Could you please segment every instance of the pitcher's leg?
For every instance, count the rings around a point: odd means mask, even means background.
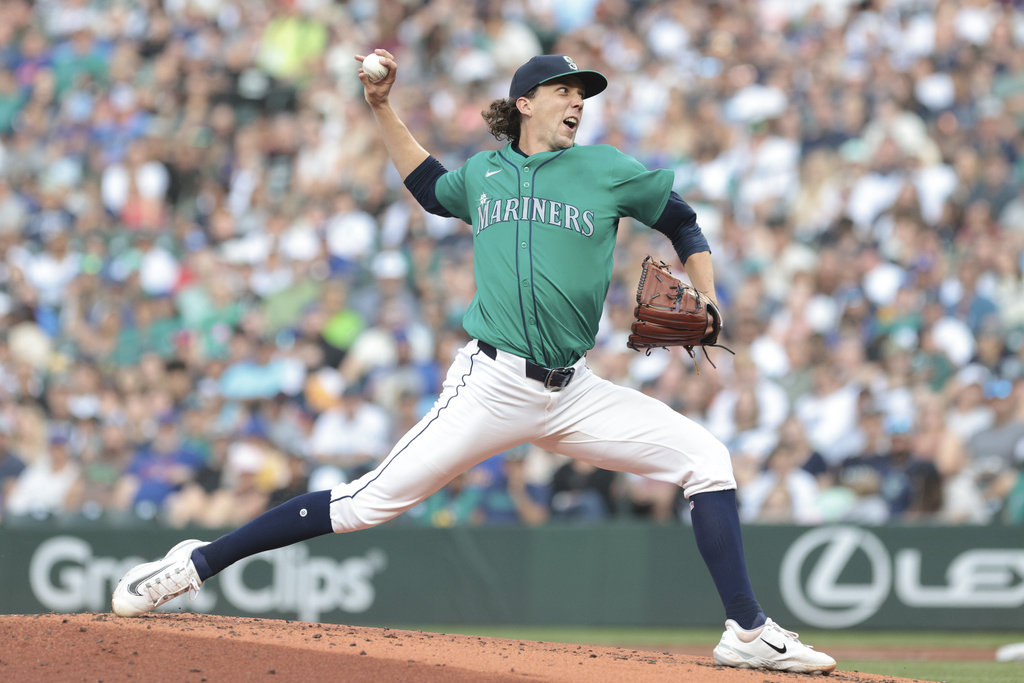
[[[700,552],[718,589],[727,617],[747,629],[762,625],[764,619],[750,583],[745,562],[730,457],[725,446],[700,425],[677,413],[663,403],[632,389],[622,387],[591,375],[584,377],[584,392],[561,405],[548,423],[558,431],[538,444],[551,450],[581,459],[603,468],[629,472],[681,485],[691,504],[694,534]]]
[[[461,351],[446,380],[444,390],[430,413],[405,435],[378,467],[356,480],[336,486],[331,492],[330,510],[334,530],[339,533],[368,528],[392,519],[434,493],[459,474],[497,453],[529,440],[536,434],[544,410],[536,398],[517,393],[524,382],[523,377],[506,375],[507,371],[482,354],[472,345]]]
[[[368,527],[386,521],[433,493],[455,475],[495,453],[532,438],[544,406],[523,393],[524,379],[482,356],[474,342],[462,349],[450,369],[442,393],[430,414],[407,434],[378,468],[361,479],[334,489],[301,495],[277,507],[211,543],[191,539],[175,545],[162,559],[136,565],[121,578],[112,595],[112,609],[121,616],[139,616],[190,590],[198,590],[206,580],[242,558],[329,533]]]
[[[205,581],[240,559],[253,555],[328,534],[333,531],[329,511],[330,491],[317,491],[298,496],[269,510],[250,522],[206,545],[192,550],[191,557],[201,581]]]
[[[597,377],[588,370],[581,374],[579,390],[558,398],[549,414],[545,437],[533,442],[545,449],[589,462],[604,469],[628,472],[681,486],[688,498],[699,493],[736,488],[729,453],[725,446],[701,425],[676,412],[662,402],[635,390],[617,385]]]
[[[765,622],[765,617],[754,595],[746,564],[736,500],[735,489],[697,494],[690,498],[691,517],[694,534],[698,549],[711,575],[725,610],[726,617],[735,621],[744,629],[756,628]]]
[[[463,353],[453,364],[441,395],[430,415],[405,436],[380,466],[360,479],[328,491],[304,494],[268,511],[251,522],[192,552],[192,558],[200,579],[204,581],[242,558],[335,531],[348,531],[375,525],[395,516],[437,490],[458,473],[504,447],[505,432],[490,422],[477,397],[489,383],[495,380],[471,353]],[[352,504],[349,499],[358,494],[361,505]]]

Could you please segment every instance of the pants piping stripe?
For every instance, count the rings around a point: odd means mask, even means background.
[[[444,405],[437,410],[437,414],[423,427],[419,433],[415,436],[399,451],[393,455],[376,476],[365,484],[358,490],[350,494],[331,500],[330,504],[349,498],[353,498],[368,487],[381,476],[388,467],[421,435],[428,429],[431,425],[459,394],[460,389],[466,386],[466,379],[472,372],[475,365],[475,357],[482,352],[478,350],[471,355],[470,362],[470,369],[461,377],[461,382],[456,388],[455,392]]]

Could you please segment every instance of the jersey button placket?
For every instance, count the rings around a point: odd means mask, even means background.
[[[537,322],[535,318],[531,316],[527,316],[525,320],[526,324],[530,329],[527,333],[528,340],[533,338],[537,333]],[[524,292],[524,296],[529,296],[529,290],[531,287],[531,279],[525,278],[521,281]],[[530,256],[528,251],[521,256],[525,259],[524,266],[530,268]],[[531,170],[530,166],[524,166],[522,169],[523,175],[528,178]],[[531,186],[530,180],[524,179],[521,186],[525,189],[529,189]],[[523,250],[528,250],[530,244],[526,241],[522,241],[520,245]]]

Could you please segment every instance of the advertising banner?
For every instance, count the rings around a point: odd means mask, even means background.
[[[209,581],[193,600],[183,595],[161,609],[332,623],[391,626],[497,624],[608,626],[720,626],[723,619],[721,604],[687,527],[620,524],[588,527],[572,526],[430,529],[387,526],[353,534],[320,538],[245,559]],[[1015,527],[810,527],[752,526],[744,528],[745,548],[754,589],[767,614],[792,628],[1024,629],[1024,533]],[[0,529],[0,613],[106,612],[113,584],[134,564],[156,558],[189,534],[161,529],[96,530],[40,526]]]

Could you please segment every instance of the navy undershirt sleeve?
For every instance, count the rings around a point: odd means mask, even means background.
[[[436,199],[435,186],[439,178],[448,171],[432,154],[407,176],[403,183],[421,206],[430,213],[444,217],[450,217],[453,215]]]
[[[696,220],[696,213],[676,192],[672,191],[667,204],[662,214],[652,228],[666,235],[670,240],[680,260],[684,265],[691,254],[705,251],[710,253],[710,247]]]

